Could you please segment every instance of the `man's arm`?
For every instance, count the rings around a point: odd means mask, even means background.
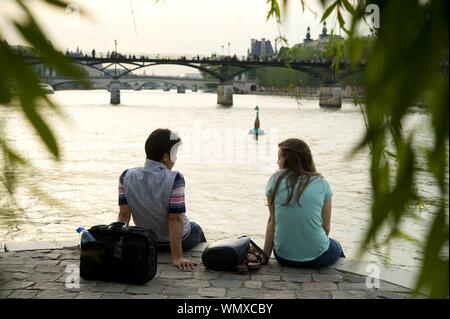
[[[323,207],[322,212],[322,226],[328,236],[329,235],[331,226],[330,227],[331,221],[331,216],[332,200],[330,199],[331,200],[327,201]]]
[[[183,231],[184,229],[183,214],[175,214],[169,213],[168,223],[169,229],[170,243],[173,265],[177,267],[181,270],[190,269],[194,269],[195,266],[197,266],[197,263],[183,257],[182,248]]]
[[[128,224],[131,218],[131,210],[126,199],[123,185],[125,174],[126,176],[127,170],[125,170],[121,175],[119,179],[118,190],[118,197],[119,211],[119,215],[117,220],[118,222],[122,222]]]
[[[119,213],[117,221],[120,222],[122,222],[128,224],[131,218],[131,210],[127,203],[119,206]]]

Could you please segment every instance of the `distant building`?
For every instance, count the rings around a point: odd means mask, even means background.
[[[106,75],[101,71],[95,69],[91,67],[86,66],[82,66],[83,69],[87,72],[87,76],[90,77],[102,77]],[[82,53],[84,52],[78,48],[78,46],[75,52],[67,50],[66,51],[66,55],[72,57],[83,57],[87,55]],[[112,76],[114,75],[114,72],[109,70],[105,70],[106,72]],[[95,51],[94,49],[89,57],[95,56]],[[100,64],[99,64],[95,66],[100,68],[104,65]],[[118,69],[118,74],[120,74],[119,71]]]
[[[249,50],[247,56],[252,59],[263,59],[271,57],[275,55],[276,53],[273,48],[271,43],[270,40],[267,40],[263,37],[260,41],[255,39],[251,39],[251,45]]]
[[[308,46],[309,43],[314,41],[313,40],[311,37],[310,31],[310,27],[308,25],[307,29],[307,33],[305,39],[303,40],[303,44],[304,46]]]
[[[341,35],[328,34],[327,26],[325,21],[324,20],[323,25],[322,32],[317,40],[312,39],[309,25],[307,29],[306,37],[303,39],[303,43],[300,43],[293,46],[295,47],[312,47],[320,49],[325,49],[327,44],[330,40],[344,40],[344,39]]]

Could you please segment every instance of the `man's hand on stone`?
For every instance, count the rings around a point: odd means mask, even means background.
[[[173,265],[183,271],[184,270],[192,270],[199,264],[188,259],[181,257],[183,258],[179,258],[173,259]]]

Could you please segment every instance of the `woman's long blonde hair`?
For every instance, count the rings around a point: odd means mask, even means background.
[[[296,185],[300,178],[300,184],[296,193],[296,201],[300,206],[300,198],[307,185],[310,183],[312,177],[321,175],[316,170],[311,151],[308,145],[302,140],[295,138],[289,138],[278,144],[283,157],[285,158],[283,170],[276,180],[272,195],[269,199],[269,205],[273,204],[282,179],[287,176],[287,188],[288,192],[287,199],[283,206],[287,206],[292,200]]]

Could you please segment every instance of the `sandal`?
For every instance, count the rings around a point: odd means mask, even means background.
[[[236,267],[236,271],[239,272],[247,272],[249,269],[245,260],[243,261]]]
[[[254,242],[249,238],[250,243],[251,245],[248,253],[245,259],[236,267],[236,271],[240,272],[244,272],[249,270],[250,269],[258,269],[267,264],[269,259],[263,250]],[[246,237],[248,236],[244,235],[239,237],[239,238]]]

